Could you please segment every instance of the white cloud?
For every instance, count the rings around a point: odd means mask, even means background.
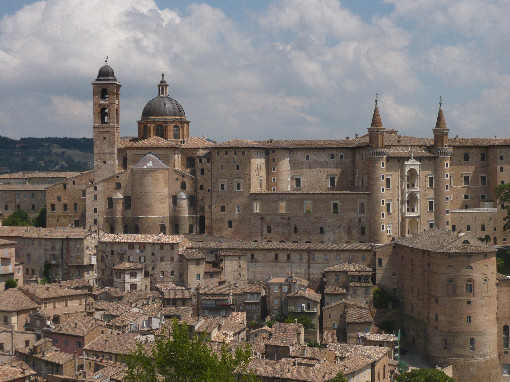
[[[460,134],[484,134],[508,119],[504,105],[510,103],[510,95],[506,91],[510,53],[506,47],[510,29],[509,4],[504,0],[488,3],[477,0],[446,2],[438,0],[385,0],[395,8],[389,15],[358,16],[337,0],[273,0],[269,7],[242,23],[229,17],[221,10],[202,3],[194,3],[183,10],[159,9],[153,0],[48,0],[34,3],[0,19],[0,117],[0,133],[12,136],[43,135],[91,135],[91,83],[106,56],[123,86],[121,93],[121,135],[136,134],[136,123],[146,102],[154,96],[161,71],[165,71],[171,94],[184,106],[194,135],[205,135],[220,140],[236,137],[252,138],[335,138],[363,134],[370,123],[372,96],[381,92],[381,111],[385,127],[401,129],[407,134],[423,135],[422,131],[428,131],[436,111],[420,109],[424,99],[435,101],[439,93],[450,98],[448,125]],[[477,117],[478,110],[485,112],[483,117]],[[472,132],[473,120],[479,128]]]

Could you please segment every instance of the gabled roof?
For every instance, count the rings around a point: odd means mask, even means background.
[[[22,291],[17,288],[12,288],[0,292],[0,311],[8,311],[12,312],[32,309],[36,309],[40,306],[28,297]]]
[[[168,169],[169,167],[160,159],[155,155],[151,153],[148,153],[137,162],[132,168],[141,169]]]

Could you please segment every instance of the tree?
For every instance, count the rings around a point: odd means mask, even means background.
[[[218,381],[235,382],[240,381],[245,382],[258,380],[255,376],[246,372],[246,367],[251,356],[251,350],[249,346],[239,347],[232,353],[224,343],[218,354],[213,352],[209,343],[204,336],[190,336],[188,326],[184,323],[179,323],[175,318],[172,322],[171,336],[167,338],[157,337],[154,344],[149,347],[139,344],[137,350],[124,358],[128,369],[125,380],[129,382],[190,382],[195,381],[214,382]]]
[[[497,186],[495,191],[498,201],[501,205],[501,209],[506,211],[506,215],[504,218],[505,223],[504,225],[504,229],[510,229],[510,182],[505,184],[501,184]]]
[[[13,279],[7,279],[5,283],[5,290],[12,288],[16,288],[17,286],[17,281]]]
[[[33,225],[36,227],[46,227],[46,207],[42,207],[39,211],[38,215],[33,219]]]
[[[345,376],[344,377],[342,372],[340,372],[329,382],[348,382],[348,380]]]
[[[284,322],[287,323],[293,323],[297,321],[297,323],[299,323],[303,325],[304,329],[311,329],[311,330],[315,329],[315,326],[312,321],[311,318],[305,315],[291,315],[293,316],[287,318]]]
[[[7,226],[28,226],[32,224],[31,220],[29,217],[27,212],[21,209],[18,209],[15,211],[5,219],[2,221],[2,225]]]
[[[373,290],[373,304],[375,308],[380,309],[387,309],[388,305],[392,300],[392,297],[390,293],[383,288],[378,287]]]
[[[455,379],[447,376],[445,373],[440,370],[434,369],[415,369],[411,371],[404,373],[397,377],[397,382],[455,382]]]

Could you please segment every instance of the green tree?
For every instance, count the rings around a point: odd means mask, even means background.
[[[31,220],[29,217],[27,212],[21,209],[18,209],[10,215],[5,219],[2,221],[2,225],[7,226],[28,226],[32,224]]]
[[[13,279],[7,279],[5,283],[5,290],[12,288],[16,288],[17,286],[17,281]]]
[[[284,322],[287,323],[292,323],[296,322],[302,324],[305,329],[311,329],[311,330],[315,329],[315,326],[312,321],[311,318],[305,315],[291,315],[290,317],[286,318]]]
[[[329,382],[348,382],[348,379],[344,376],[342,372],[340,372]]]
[[[138,349],[125,358],[128,369],[125,380],[129,382],[192,382],[196,381],[213,382],[219,381],[234,382],[241,381],[243,382],[255,381],[259,379],[246,371],[251,354],[251,349],[247,346],[237,348],[235,352],[231,352],[224,343],[218,354],[212,351],[210,345],[204,336],[190,336],[188,326],[184,323],[179,323],[175,318],[172,323],[172,332],[169,338],[157,337],[154,344],[150,347],[139,344]]]
[[[375,308],[380,309],[385,309],[389,306],[387,305],[392,301],[392,297],[391,295],[388,291],[383,288],[378,287],[373,290],[373,304]]]
[[[505,184],[501,184],[497,186],[495,190],[498,201],[501,205],[501,208],[505,210],[507,215],[504,218],[505,223],[504,226],[505,230],[510,228],[510,182]]]
[[[51,277],[50,272],[51,264],[47,261],[45,261],[43,271],[43,278],[40,283],[42,284],[46,284],[51,283]]]
[[[33,225],[37,227],[46,227],[46,207],[42,207],[39,211],[38,215],[33,219]]]
[[[455,379],[447,376],[444,372],[436,369],[416,369],[409,372],[404,373],[397,377],[397,382],[455,382]]]

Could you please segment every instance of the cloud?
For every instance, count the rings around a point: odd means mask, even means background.
[[[121,92],[121,132],[123,136],[136,134],[136,123],[146,102],[155,96],[161,72],[165,72],[171,95],[182,104],[191,123],[191,134],[221,140],[240,137],[251,139],[278,138],[336,138],[365,133],[371,119],[373,97],[376,92],[382,93],[380,105],[385,127],[401,129],[408,134],[423,135],[428,130],[437,110],[421,106],[434,103],[440,93],[450,102],[445,110],[449,126],[460,134],[482,134],[509,119],[503,106],[510,100],[503,84],[507,84],[509,55],[505,40],[510,31],[509,6],[505,1],[483,2],[479,0],[469,0],[447,3],[437,0],[385,0],[394,7],[389,14],[358,15],[338,0],[272,0],[266,9],[258,10],[242,22],[205,3],[194,3],[183,9],[160,9],[153,0],[47,0],[32,3],[0,19],[0,117],[0,133],[15,137],[32,135],[51,136],[91,136],[91,84],[106,55],[122,86]],[[485,111],[486,115],[476,118],[477,111]],[[473,121],[477,121],[478,130],[473,131]]]

